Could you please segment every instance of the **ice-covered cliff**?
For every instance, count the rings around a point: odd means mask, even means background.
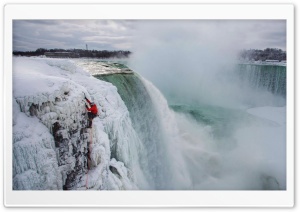
[[[127,108],[117,92],[116,88],[109,83],[96,79],[73,62],[66,59],[22,58],[14,57],[13,62],[13,190],[48,190],[53,189],[58,190],[63,189],[67,190],[92,189],[135,189],[144,182],[138,182],[134,173],[141,174],[138,158],[128,158],[128,156],[133,157],[138,154],[131,149],[130,145],[139,146],[138,139],[127,139],[135,136]],[[87,129],[87,117],[84,99],[84,93],[98,105],[100,115],[93,120],[93,129]],[[110,149],[117,143],[118,149],[119,161],[112,157]]]

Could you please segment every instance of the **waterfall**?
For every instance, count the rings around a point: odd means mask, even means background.
[[[93,77],[89,73],[90,66],[81,66],[70,60],[16,58],[14,62],[13,145],[13,190],[55,190],[66,189],[79,190],[84,189],[107,190],[118,189],[165,190],[208,189],[269,189],[269,184],[278,181],[279,186],[270,188],[285,189],[285,123],[286,70],[284,66],[241,64],[227,72],[218,73],[218,82],[214,76],[199,78],[199,89],[190,89],[191,94],[205,94],[213,99],[220,98],[215,103],[233,102],[234,106],[242,102],[251,110],[237,108],[229,109],[221,106],[224,104],[208,105],[189,104],[173,105],[172,109],[158,88],[149,81],[134,72],[108,74],[101,69],[103,63],[93,63]],[[94,119],[92,131],[85,129],[86,124],[84,94],[95,102],[99,110],[99,116]],[[254,160],[241,160],[245,155],[252,159],[252,152],[248,151],[249,144],[259,156]],[[271,145],[279,154],[274,154],[268,150]],[[88,155],[90,156],[91,168],[87,169]],[[260,114],[269,115],[260,119]],[[250,115],[259,113],[257,118]],[[92,148],[87,151],[89,143]],[[278,121],[272,119],[279,116]],[[245,182],[246,177],[250,182]],[[252,171],[249,177],[248,171]]]
[[[265,90],[269,91],[274,94],[279,96],[286,97],[286,66],[272,65],[268,65],[246,64],[239,64],[237,70],[238,70],[238,74],[243,83],[247,84],[255,89]]]
[[[178,143],[178,135],[176,132],[176,124],[175,120],[172,120],[172,113],[168,106],[167,102],[157,89],[150,83],[136,74],[115,74],[113,75],[96,75],[97,78],[111,83],[116,86],[120,95],[129,111],[133,126],[138,136],[142,143],[144,152],[141,152],[139,156],[141,167],[151,185],[151,189],[175,189],[179,187],[183,187],[183,183],[188,182],[188,177],[182,175],[183,166],[179,167],[177,166],[183,163],[180,159],[180,151],[175,147]],[[112,149],[112,155],[119,159],[117,153]],[[174,167],[174,153],[178,161],[177,162]],[[185,181],[181,180],[185,177]]]

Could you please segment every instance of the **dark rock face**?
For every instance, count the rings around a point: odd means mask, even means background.
[[[80,124],[78,128],[69,129],[65,128],[60,125],[59,120],[53,124],[52,129],[52,133],[54,137],[55,143],[57,149],[58,163],[59,166],[73,167],[70,170],[66,171],[66,179],[62,189],[67,190],[72,190],[76,189],[78,184],[82,180],[82,176],[87,172],[88,166],[87,162],[89,153],[88,150],[88,144],[90,139],[90,134],[86,128],[87,122],[87,117],[82,113]]]
[[[116,167],[115,169],[115,167],[111,165],[112,166],[109,166],[110,171],[114,174],[119,178],[121,178],[121,176],[117,169]]]
[[[62,136],[60,132],[59,131],[61,128],[60,124],[58,123],[60,122],[55,122],[52,127],[52,133],[54,137],[55,143],[55,147],[58,148],[59,146],[59,141],[63,140],[62,139]]]
[[[37,109],[38,109],[36,104],[31,104],[30,108],[29,109],[30,115],[33,116],[37,116]]]

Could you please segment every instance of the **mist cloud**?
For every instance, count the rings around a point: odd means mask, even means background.
[[[136,23],[137,27],[133,45],[133,54],[130,65],[133,69],[151,81],[162,91],[169,101],[178,101],[180,97],[182,102],[203,102],[226,106],[236,105],[247,93],[240,92],[237,86],[232,72],[236,63],[238,52],[243,49],[256,48],[263,49],[269,47],[280,47],[285,50],[285,21],[259,21],[201,20],[161,21],[143,21]]]

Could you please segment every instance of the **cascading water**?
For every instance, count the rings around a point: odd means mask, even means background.
[[[133,123],[133,126],[139,137],[142,142],[143,148],[145,152],[140,153],[139,156],[141,167],[147,177],[152,189],[175,189],[181,186],[178,183],[176,184],[169,179],[177,178],[172,175],[176,175],[175,171],[172,166],[172,161],[170,160],[169,147],[173,142],[168,141],[169,137],[165,135],[166,130],[164,125],[164,120],[160,115],[160,113],[155,106],[155,102],[162,98],[157,93],[156,96],[152,96],[148,89],[152,89],[152,93],[154,93],[153,88],[149,83],[147,87],[147,82],[143,80],[136,74],[115,74],[113,75],[97,75],[96,78],[109,82],[116,86],[120,95],[127,107],[130,113],[130,117]],[[159,111],[165,106],[167,106],[167,101],[159,102]],[[117,153],[112,149],[112,156],[118,157]],[[179,154],[174,151],[173,154]]]
[[[266,90],[271,92],[276,95],[283,96],[281,97],[286,97],[286,66],[280,65],[273,65],[243,64],[239,64],[237,68],[238,74],[243,83],[245,83],[252,87],[252,88],[262,90]]]
[[[236,190],[245,189],[249,190],[272,189],[286,189],[285,174],[286,162],[285,155],[285,107],[286,103],[285,96],[285,67],[261,65],[257,71],[252,67],[242,66],[233,64],[223,65],[211,70],[184,64],[188,66],[180,70],[174,69],[155,70],[144,73],[157,87],[161,88],[165,96],[169,101],[169,105],[175,113],[175,122],[178,126],[179,141],[179,148],[184,158],[184,167],[188,174],[185,179],[191,180],[191,184],[186,189],[222,189]],[[162,71],[169,77],[167,81],[161,80]],[[135,67],[136,71],[143,70],[143,67]],[[172,78],[168,73],[178,73]],[[160,64],[160,60],[150,64]]]

